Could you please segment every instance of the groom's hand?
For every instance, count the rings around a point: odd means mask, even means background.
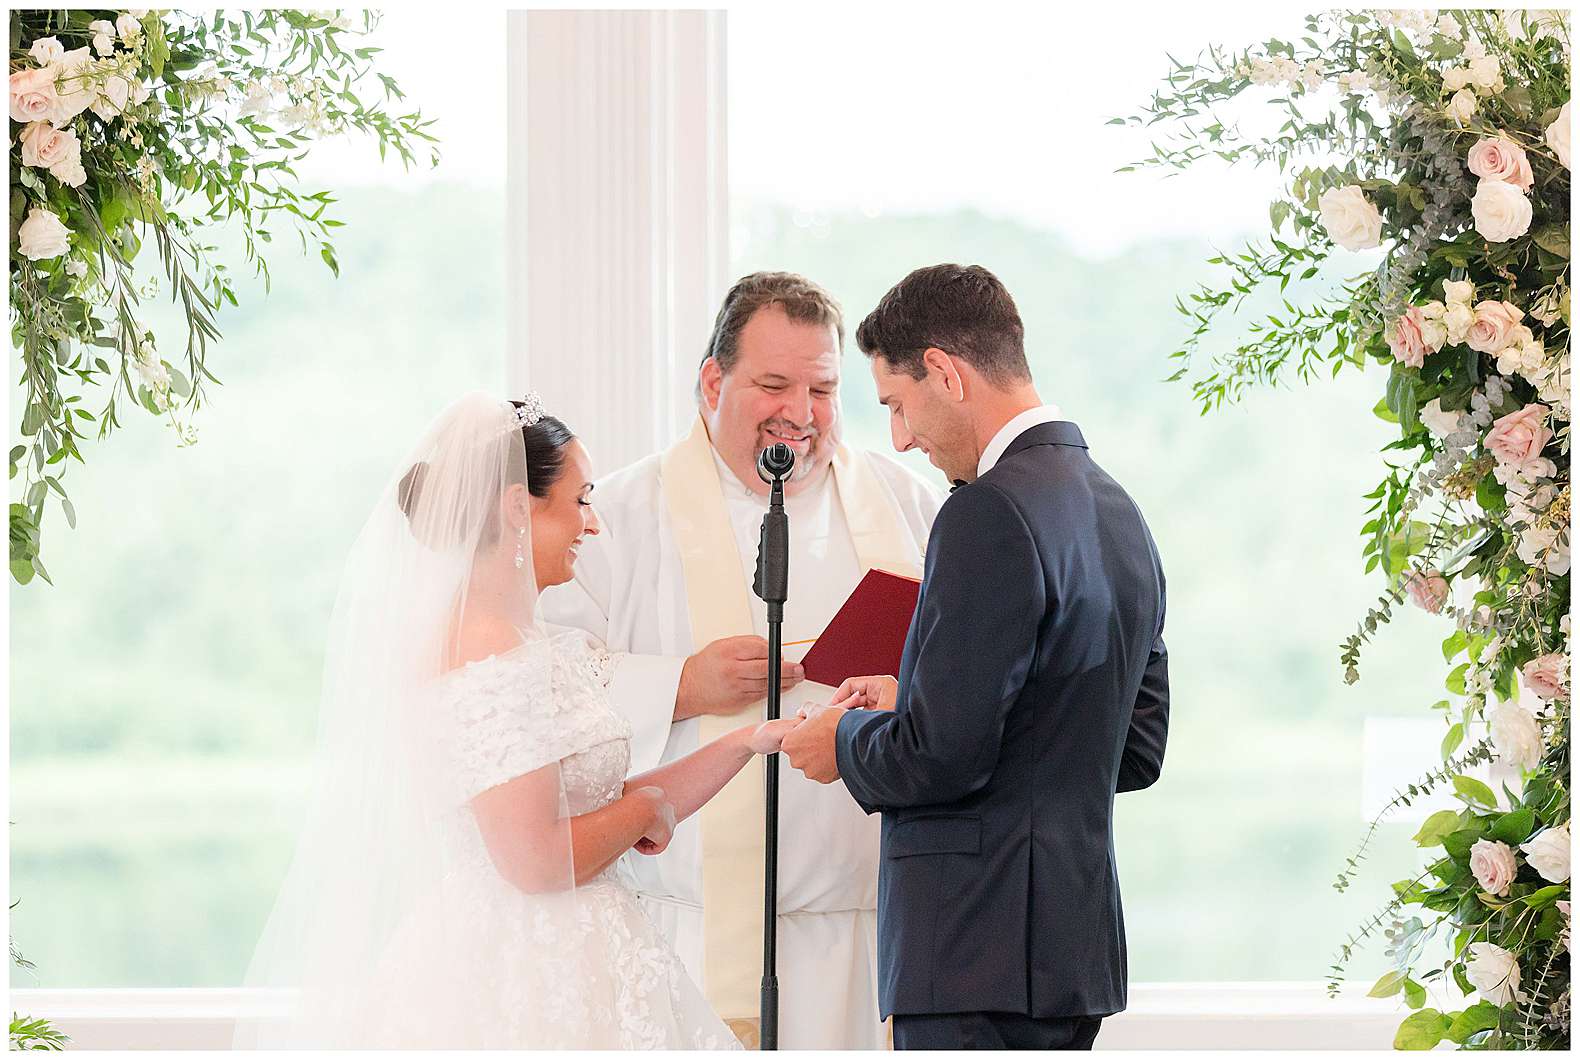
[[[849,677],[839,686],[830,702],[831,706],[849,709],[894,710],[897,702],[898,681],[893,677],[886,675]]]
[[[756,636],[736,636],[715,640],[687,659],[683,667],[676,696],[674,717],[677,721],[704,714],[731,715],[765,697],[767,693],[769,656],[767,640]],[[788,690],[804,678],[802,667],[797,663],[781,661],[781,690]]]
[[[833,706],[803,708],[801,713],[805,720],[785,736],[780,749],[792,765],[810,779],[825,785],[839,779],[836,751],[835,732],[846,709]]]

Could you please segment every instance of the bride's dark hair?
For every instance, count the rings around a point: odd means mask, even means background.
[[[544,498],[562,473],[565,459],[564,448],[576,437],[561,420],[551,415],[544,415],[538,422],[521,430],[526,450],[526,461],[529,491],[532,496]],[[511,401],[513,407],[524,407],[521,401]]]
[[[536,423],[521,429],[525,450],[529,494],[544,499],[562,473],[565,460],[564,448],[576,437],[562,421],[551,415],[544,415]],[[412,517],[420,497],[427,465],[424,461],[411,466],[401,479],[397,493],[398,503],[408,518]],[[512,407],[523,408],[524,402],[511,400]],[[488,533],[485,545],[497,538]]]

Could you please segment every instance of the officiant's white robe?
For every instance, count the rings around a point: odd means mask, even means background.
[[[546,591],[541,604],[548,621],[583,628],[604,639],[619,660],[610,686],[616,707],[632,722],[632,775],[696,751],[704,722],[739,724],[764,715],[761,701],[731,719],[671,718],[683,661],[707,642],[694,639],[685,563],[697,564],[695,528],[682,531],[691,541],[678,541],[670,504],[683,503],[687,519],[699,511],[723,512],[730,524],[711,539],[722,554],[706,556],[740,579],[749,598],[751,628],[732,631],[767,636],[765,607],[750,590],[766,498],[750,492],[708,445],[724,504],[697,504],[666,491],[665,471],[685,441],[668,454],[655,454],[599,481],[591,497],[604,529],[581,547],[574,582]],[[781,758],[778,950],[781,1048],[882,1048],[886,1040],[876,996],[876,887],[880,820],[864,815],[841,786],[810,782]],[[819,481],[785,500],[790,529],[790,583],[782,637],[786,643],[818,637],[865,572],[852,529],[857,530],[869,564],[919,578],[929,529],[944,496],[888,456],[846,449],[835,465],[853,469],[840,489],[830,468]],[[709,820],[707,809],[680,825],[664,855],[627,855],[626,864],[651,916],[673,941],[688,969],[726,1019],[756,1017],[762,938],[706,939],[703,895],[705,868],[718,894],[718,865],[705,866],[703,831]],[[827,702],[834,689],[804,681],[784,696],[783,713],[790,716],[806,701]],[[842,493],[866,525],[852,528]],[[755,904],[761,924],[761,872],[757,871]],[[699,420],[690,441],[707,443]],[[708,967],[731,983],[708,982]],[[794,646],[784,653],[796,660],[808,649]],[[720,944],[728,945],[727,962],[719,959]],[[710,841],[708,857],[723,861]],[[738,892],[754,886],[747,876]],[[848,492],[859,481],[864,493]]]

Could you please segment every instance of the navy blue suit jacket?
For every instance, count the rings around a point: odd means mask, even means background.
[[[905,645],[894,712],[850,711],[837,726],[837,762],[844,784],[865,811],[883,813],[878,909],[880,998],[883,1015],[993,1011],[1042,1017],[1103,1016],[1125,1008],[1127,976],[1124,928],[1113,848],[1112,815],[1115,792],[1149,787],[1161,773],[1168,718],[1167,656],[1163,641],[1164,578],[1154,543],[1135,503],[1092,459],[1076,425],[1058,420],[1021,433],[987,474],[953,492],[936,517],[927,546],[924,579]]]

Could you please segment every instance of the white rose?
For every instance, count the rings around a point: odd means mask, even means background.
[[[1497,58],[1493,56],[1484,56],[1470,60],[1469,68],[1471,80],[1477,87],[1490,91],[1497,91],[1504,87]]]
[[[1521,531],[1517,552],[1521,561],[1532,567],[1544,566],[1552,574],[1561,576],[1569,571],[1571,563],[1570,549],[1567,541],[1561,539],[1561,530],[1556,527],[1543,528],[1531,527]]]
[[[1472,81],[1470,69],[1461,67],[1462,68],[1451,68],[1443,73],[1443,88],[1445,92],[1454,93],[1468,87]]]
[[[1322,224],[1335,243],[1347,250],[1359,250],[1377,247],[1381,241],[1382,218],[1375,206],[1367,199],[1359,186],[1352,185],[1326,190],[1318,200]]]
[[[1454,93],[1449,103],[1445,108],[1445,116],[1459,124],[1466,124],[1475,113],[1477,106],[1477,100],[1473,92],[1468,89],[1461,89]]]
[[[1475,285],[1473,281],[1465,280],[1456,281],[1444,279],[1443,283],[1445,302],[1451,305],[1455,303],[1468,304],[1474,301]]]
[[[1445,306],[1443,321],[1447,336],[1447,343],[1455,345],[1464,343],[1474,322],[1474,311],[1471,305],[1466,302],[1453,301]]]
[[[1461,413],[1442,410],[1439,398],[1435,398],[1419,410],[1419,417],[1433,436],[1442,439],[1456,429]]]
[[[53,212],[39,206],[33,206],[27,218],[19,228],[19,253],[34,261],[56,258],[70,250],[70,231]]]
[[[84,47],[65,53],[54,67],[56,99],[50,109],[49,120],[58,127],[63,127],[89,107],[96,95],[92,82],[91,67],[93,62],[88,48]]]
[[[125,110],[131,95],[131,80],[119,74],[113,74],[105,78],[99,93],[92,103],[91,108],[103,121],[110,121]]]
[[[29,50],[29,56],[40,66],[47,66],[59,60],[65,53],[64,47],[55,36],[36,39]]]
[[[1566,101],[1554,122],[1545,131],[1545,142],[1566,168],[1570,168],[1570,104]]]
[[[81,187],[86,181],[86,172],[81,163],[80,155],[51,167],[50,172],[59,181],[69,187]]]
[[[1480,942],[1469,945],[1465,973],[1467,979],[1484,999],[1500,1007],[1515,1001],[1523,1003],[1526,997],[1520,990],[1520,971],[1517,960],[1511,952],[1490,942]]]
[[[1501,181],[1484,179],[1479,182],[1472,204],[1472,213],[1477,232],[1490,242],[1505,242],[1523,235],[1529,230],[1532,218],[1532,206],[1526,195],[1517,186]]]
[[[1569,879],[1570,873],[1571,844],[1568,824],[1546,829],[1519,848],[1527,854],[1527,862],[1549,883],[1560,883]]]
[[[1527,710],[1515,703],[1501,703],[1488,714],[1489,730],[1494,749],[1503,760],[1524,770],[1534,768],[1540,761],[1543,748],[1542,736],[1536,718]]]
[[[1534,337],[1528,326],[1518,325],[1506,346],[1497,353],[1497,371],[1504,376],[1514,374],[1535,383],[1534,375],[1542,368],[1546,356],[1542,341]]]
[[[1442,302],[1432,301],[1420,306],[1422,321],[1421,329],[1424,340],[1433,352],[1442,348],[1446,341],[1447,333],[1444,321],[1446,309]]]
[[[1518,873],[1516,858],[1512,849],[1503,842],[1480,839],[1471,847],[1469,863],[1472,872],[1482,890],[1494,896],[1504,896]]]

